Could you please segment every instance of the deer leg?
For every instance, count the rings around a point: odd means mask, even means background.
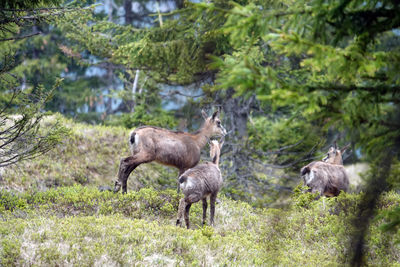
[[[179,203],[177,219],[176,224],[176,226],[182,226],[182,218],[184,214],[185,206],[186,208],[186,203],[184,198],[182,198]]]
[[[188,229],[190,228],[189,217],[189,211],[192,204],[197,202],[201,199],[201,195],[194,193],[187,196],[185,196],[185,211],[184,216],[187,228]]]
[[[143,163],[147,163],[153,161],[155,157],[152,153],[142,152],[126,158],[123,158],[120,163],[118,174],[118,179],[115,184],[114,192],[118,192],[122,185],[122,192],[125,193],[127,192],[127,181],[131,172],[138,166]]]
[[[203,219],[202,224],[205,225],[206,219],[207,203],[207,199],[205,198],[202,199],[203,209]]]
[[[136,157],[132,156],[128,156],[130,157],[124,158],[122,159],[120,163],[118,174],[118,179],[115,183],[114,189],[114,193],[118,192],[121,188],[122,185],[122,192],[125,193],[127,192],[127,180],[130,174],[139,164],[136,163]]]
[[[213,226],[214,224],[215,205],[216,200],[217,196],[217,194],[211,194],[210,199],[210,225]]]
[[[185,221],[187,228],[188,229],[190,229],[189,214],[190,208],[192,204],[193,203],[187,203],[186,201],[185,211],[184,215]]]

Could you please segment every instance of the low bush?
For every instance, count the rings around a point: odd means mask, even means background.
[[[105,265],[181,265],[202,266],[206,265],[221,266],[228,265],[249,266],[280,266],[297,265],[340,266],[349,264],[349,243],[354,229],[353,222],[362,194],[341,194],[336,198],[322,198],[315,201],[309,193],[293,194],[290,207],[286,209],[257,209],[244,202],[234,201],[221,195],[216,208],[215,227],[201,226],[202,214],[201,202],[193,205],[191,216],[192,230],[175,226],[177,206],[180,197],[175,190],[156,190],[152,188],[144,188],[139,191],[126,194],[115,194],[111,192],[100,192],[96,188],[77,185],[70,187],[62,187],[42,192],[22,193],[2,192],[0,211],[0,244],[1,266],[20,265],[78,265],[82,266]],[[400,260],[399,233],[381,231],[386,219],[380,215],[399,205],[400,195],[394,192],[390,192],[383,195],[378,204],[378,215],[371,223],[366,240],[367,247],[366,260],[370,266],[395,266]]]

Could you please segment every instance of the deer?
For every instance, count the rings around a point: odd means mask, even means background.
[[[202,149],[207,143],[212,136],[225,136],[227,132],[221,123],[219,118],[220,108],[208,117],[206,113],[202,109],[202,115],[204,119],[204,123],[198,131],[191,133],[176,131],[172,131],[167,129],[151,126],[140,126],[130,133],[129,141],[131,153],[131,156],[121,159],[118,174],[118,178],[115,182],[114,189],[115,194],[122,188],[122,193],[127,193],[127,181],[130,174],[135,168],[142,164],[154,161],[167,166],[176,167],[179,171],[179,176],[189,169],[195,166],[200,160],[200,154]],[[178,194],[179,192],[179,183],[178,185]]]
[[[190,209],[192,204],[202,200],[203,216],[202,224],[204,225],[206,221],[207,206],[207,197],[210,197],[210,225],[213,226],[214,224],[215,204],[217,195],[223,184],[223,179],[219,168],[220,152],[224,142],[224,137],[222,137],[220,141],[214,140],[210,141],[210,156],[213,162],[205,162],[185,171],[179,178],[180,187],[184,195],[184,197],[179,201],[178,214],[176,224],[178,226],[182,226],[182,217],[184,216],[187,229],[190,229],[189,215]]]
[[[317,192],[320,194],[315,198],[318,199],[323,196],[329,197],[338,196],[341,191],[347,192],[349,185],[349,180],[343,165],[342,155],[349,146],[349,144],[341,149],[338,148],[335,141],[334,146],[329,149],[326,156],[320,161],[315,161],[310,163],[302,168],[300,172],[303,179],[304,184],[310,188],[308,191],[313,193]]]

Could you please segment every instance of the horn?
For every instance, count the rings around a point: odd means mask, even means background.
[[[348,144],[342,148],[340,150],[342,154],[350,147],[351,143]]]
[[[219,114],[220,110],[218,108],[217,112],[216,110],[212,116],[212,120],[214,120]]]

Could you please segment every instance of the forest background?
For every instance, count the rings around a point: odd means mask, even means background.
[[[129,0],[73,1],[48,0],[38,1],[2,1],[1,5],[0,37],[1,57],[0,75],[2,140],[0,165],[12,174],[2,173],[3,188],[22,191],[39,190],[79,183],[84,185],[111,186],[117,173],[119,159],[128,154],[128,130],[141,125],[152,125],[180,131],[195,131],[202,125],[201,108],[209,113],[220,107],[222,111],[222,123],[229,132],[222,153],[221,168],[225,182],[222,193],[232,199],[245,201],[258,208],[274,207],[283,209],[290,206],[293,190],[301,183],[299,169],[312,160],[319,160],[335,141],[341,146],[351,143],[351,150],[345,156],[344,165],[362,167],[350,176],[352,193],[364,192],[358,218],[361,227],[353,239],[361,241],[380,195],[388,190],[399,190],[400,103],[400,45],[400,5],[395,1],[181,1],[133,1]],[[15,179],[25,175],[24,159],[37,158],[35,162],[51,173],[48,161],[63,153],[62,147],[77,145],[77,150],[96,145],[112,147],[106,158],[94,159],[99,151],[93,151],[92,158],[72,163],[67,157],[61,165],[68,165],[58,176],[53,173],[44,179],[44,170],[35,178]],[[127,190],[153,187],[159,190],[176,187],[177,171],[154,164],[132,173]],[[87,135],[91,135],[92,127],[87,124],[108,126],[114,134],[105,137],[82,144],[74,134],[74,127],[87,127]],[[393,229],[400,223],[398,208],[387,215]],[[107,166],[91,168],[87,162],[105,161]],[[208,158],[206,148],[202,158]]]

